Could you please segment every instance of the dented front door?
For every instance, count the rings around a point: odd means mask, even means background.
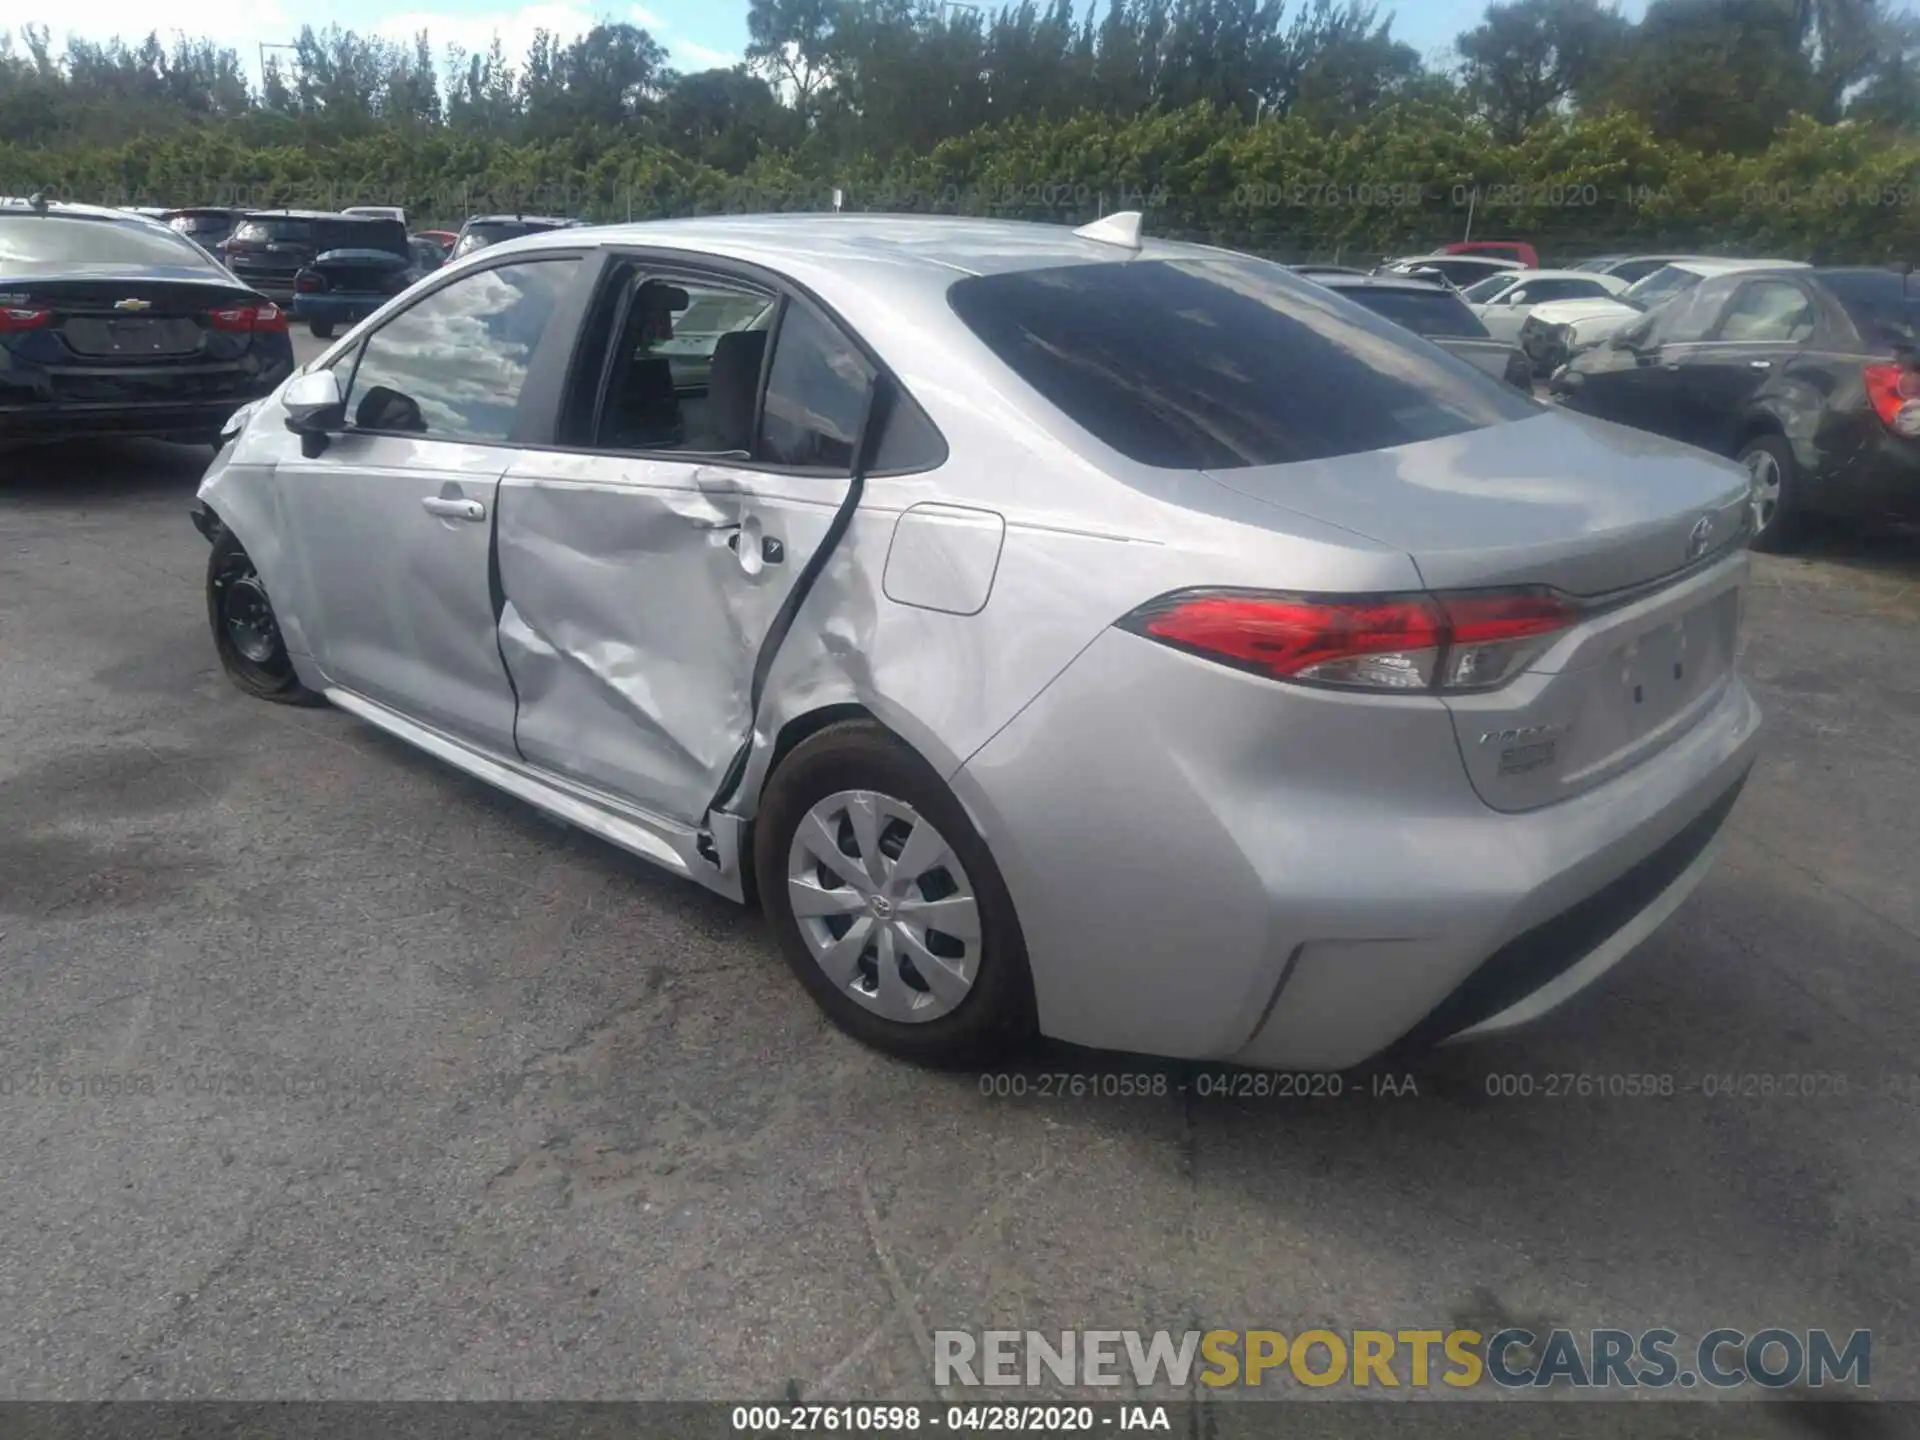
[[[508,468],[499,488],[498,569],[504,598],[499,643],[518,696],[517,743],[527,761],[617,796],[661,818],[697,824],[750,727],[749,692],[754,663],[782,601],[826,531],[844,487],[695,460],[525,452]]]

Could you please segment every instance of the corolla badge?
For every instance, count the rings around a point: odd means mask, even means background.
[[[1691,561],[1699,558],[1706,553],[1712,544],[1715,528],[1715,522],[1712,514],[1703,514],[1694,524],[1689,535],[1687,545],[1687,559]]]

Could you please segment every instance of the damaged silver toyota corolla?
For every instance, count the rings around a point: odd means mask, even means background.
[[[1030,1037],[1267,1066],[1345,1067],[1387,1048],[1503,1029],[1551,1009],[1642,941],[1700,881],[1754,754],[1758,713],[1732,665],[1748,563],[1745,472],[1693,450],[1542,406],[1324,288],[1248,256],[1143,239],[1131,214],[1076,230],[960,219],[848,216],[721,218],[551,232],[480,251],[400,296],[235,423],[200,493],[213,641],[239,687],[266,700],[325,700],[541,808],[736,900],[757,894],[800,980],[836,1022],[871,1044],[930,1063],[963,1063]]]

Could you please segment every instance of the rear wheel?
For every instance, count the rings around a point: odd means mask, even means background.
[[[309,321],[309,331],[313,337],[324,340],[331,339],[335,333],[335,324],[331,321],[315,319]]]
[[[321,703],[321,698],[299,683],[266,592],[251,561],[232,532],[222,529],[213,545],[208,567],[207,598],[210,627],[223,669],[237,687],[256,698],[283,703],[309,705]]]
[[[767,788],[755,826],[755,873],[762,906],[797,977],[837,1025],[868,1045],[919,1063],[948,1067],[975,1064],[1010,1053],[1031,1039],[1035,1025],[1031,980],[1013,905],[990,854],[950,789],[921,758],[872,722],[852,721],[829,726],[803,742],[787,757]]]
[[[1752,549],[1763,552],[1780,553],[1794,549],[1804,534],[1804,513],[1801,507],[1801,475],[1789,445],[1781,435],[1765,434],[1749,439],[1738,457],[1748,471],[1753,528]]]

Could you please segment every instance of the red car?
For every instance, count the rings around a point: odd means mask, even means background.
[[[1442,254],[1483,255],[1495,258],[1513,260],[1530,269],[1541,268],[1537,251],[1528,242],[1509,240],[1454,242],[1441,247]]]

